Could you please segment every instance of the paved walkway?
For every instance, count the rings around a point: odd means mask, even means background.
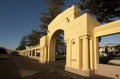
[[[21,79],[19,78],[24,79],[110,79],[110,78],[99,76],[95,76],[87,78],[85,77],[80,76],[64,71],[64,65],[65,65],[64,61],[51,62],[50,64],[40,64],[38,61],[34,60],[24,57],[20,56],[15,56],[17,57],[11,57],[10,59],[6,60],[0,60],[0,79]],[[19,73],[18,71],[19,69]]]
[[[110,78],[104,77],[96,75],[97,76],[93,76],[88,78],[80,76],[64,71],[64,67],[65,63],[64,61],[51,62],[50,64],[40,64],[38,61],[23,57],[14,57],[15,60],[20,70],[21,75],[23,79],[112,79]]]
[[[40,64],[38,61],[23,57],[15,57],[15,59],[14,57],[15,61],[17,61],[18,66],[20,70],[21,75],[23,79],[85,79],[82,77],[72,76],[72,75],[62,70],[58,69],[55,67],[54,67],[52,63],[50,64]]]
[[[0,79],[21,79],[18,68],[16,65],[16,64],[12,58],[8,58],[10,59],[0,59]]]

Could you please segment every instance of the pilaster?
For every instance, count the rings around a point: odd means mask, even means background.
[[[70,44],[69,40],[64,41],[66,42],[66,47],[67,45],[66,52],[66,67],[70,67],[71,62],[70,59],[71,61],[71,57],[70,54],[71,56],[70,48]]]
[[[82,51],[83,49],[82,54],[82,70],[85,71],[89,71],[90,69],[89,62],[90,64],[89,59],[89,36],[87,35],[83,36],[81,38],[83,41],[83,46]]]

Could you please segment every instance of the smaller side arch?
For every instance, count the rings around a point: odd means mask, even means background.
[[[19,56],[19,53],[17,51],[13,51],[12,53],[11,51],[11,55],[14,56]]]

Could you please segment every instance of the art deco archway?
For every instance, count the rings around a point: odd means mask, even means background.
[[[60,32],[64,31],[64,39],[66,43],[67,47],[66,48],[66,61],[65,70],[75,73],[80,74],[85,76],[89,76],[91,71],[95,69],[94,64],[96,64],[94,60],[93,62],[94,57],[93,48],[93,33],[94,27],[100,25],[100,23],[93,18],[88,14],[87,13],[83,15],[80,16],[80,9],[77,7],[73,5],[73,6],[69,8],[65,11],[60,14],[49,24],[48,29],[48,34],[40,39],[40,48],[41,52],[40,61],[42,63],[48,63],[55,60],[55,51],[56,41],[58,37],[59,33],[62,33]]]

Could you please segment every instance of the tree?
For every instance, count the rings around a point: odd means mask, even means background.
[[[32,30],[32,32],[31,33],[27,35],[27,46],[34,46],[40,43],[39,42],[39,41],[41,37],[41,32],[40,32],[36,30]]]
[[[22,50],[26,49],[27,40],[26,42],[27,38],[26,36],[23,36],[20,42],[20,45],[15,49],[18,50]]]
[[[48,7],[48,8],[47,12],[41,13],[40,20],[40,24],[41,22],[40,27],[40,31],[36,30],[32,30],[32,32],[30,34],[26,35],[26,39],[24,41],[22,38],[20,44],[17,49],[25,49],[25,46],[34,46],[40,43],[39,42],[39,41],[41,37],[47,34],[47,30],[48,26],[53,19],[60,13],[63,11],[63,7],[65,6],[64,0],[45,0],[45,2]],[[26,45],[22,45],[21,42],[26,42],[24,44]]]
[[[83,13],[88,12],[86,13],[90,13],[90,14],[95,16],[97,19],[97,20],[101,22],[101,23],[110,22],[117,19],[120,19],[120,0],[80,0],[78,4],[78,6],[82,9]]]
[[[45,0],[45,2],[48,7],[48,11],[43,13],[41,13],[40,19],[41,23],[40,26],[42,34],[42,36],[47,35],[48,27],[48,26],[57,15],[62,12],[65,5],[65,4],[64,0]],[[56,41],[57,45],[56,49],[57,51],[57,47],[61,45],[62,45],[61,48],[63,46],[62,42],[63,38],[61,35],[60,39],[58,39],[57,43]],[[62,34],[63,34],[63,33],[62,32]],[[58,48],[58,50],[59,50],[59,49]]]
[[[48,11],[43,13],[41,13],[40,19],[41,23],[40,26],[42,34],[41,33],[42,36],[47,34],[47,32],[48,28],[47,30],[48,26],[53,19],[60,13],[63,11],[63,7],[65,6],[64,0],[45,0],[45,2],[48,7]]]
[[[36,30],[31,30],[33,31],[29,34],[25,36],[23,36],[20,42],[20,45],[15,49],[18,50],[22,50],[26,49],[27,46],[34,46],[39,44],[39,42],[41,35],[40,37],[41,34],[42,33]]]

